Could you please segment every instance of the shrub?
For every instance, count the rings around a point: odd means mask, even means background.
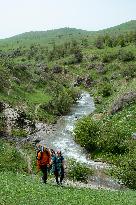
[[[106,67],[108,71],[117,71],[121,69],[121,68],[119,64],[115,62],[113,62],[109,64],[108,63]]]
[[[124,50],[120,50],[118,54],[118,59],[125,62],[128,61],[130,61],[134,60],[135,56],[133,52],[131,51]]]
[[[27,164],[22,156],[21,156],[20,152],[18,152],[16,148],[14,148],[11,144],[3,142],[4,141],[0,140],[0,171],[11,171],[15,173],[18,172],[22,172],[27,171]]]
[[[101,87],[99,91],[99,95],[100,94],[104,97],[109,97],[112,93],[112,85],[110,83],[106,82],[102,85],[101,86]]]
[[[50,123],[48,124],[52,123],[56,123],[57,121],[57,117],[53,115],[53,112],[52,114],[47,111],[45,110],[47,109],[45,109],[47,105],[43,104],[45,105],[41,105],[41,106],[38,110],[36,118],[38,121],[42,121],[46,123]]]
[[[0,67],[0,91],[5,92],[3,91],[7,91],[10,87],[11,83],[10,82],[10,76],[7,70],[3,68]]]
[[[59,86],[55,88],[53,97],[49,102],[44,104],[44,105],[41,106],[41,108],[50,114],[56,115],[60,116],[59,115],[65,114],[70,111],[70,108],[71,106],[75,101],[78,95],[78,91],[76,91],[76,89],[69,88],[68,90],[68,88],[64,88],[64,86],[60,86],[62,87],[60,89]]]
[[[88,178],[88,176],[93,174],[93,170],[92,170],[83,164],[82,164],[78,162],[73,161],[75,160],[70,160],[69,163],[68,178],[69,178],[75,181],[87,182]]]
[[[75,50],[74,54],[75,58],[75,62],[78,63],[82,62],[83,58],[83,55],[81,51],[77,49],[78,50]]]
[[[127,152],[128,152],[129,147],[128,146],[128,141],[126,140],[126,136],[124,136],[124,133],[120,130],[117,128],[110,127],[109,131],[107,128],[103,133],[103,137],[101,139],[101,146],[103,151],[109,153],[111,153],[115,155],[123,154]]]
[[[103,36],[98,36],[95,42],[95,46],[99,49],[105,48],[104,47],[104,40]]]
[[[26,130],[22,129],[13,129],[11,134],[16,137],[26,137],[28,133],[27,132]]]
[[[122,76],[127,78],[131,78],[129,79],[136,77],[136,65],[134,64],[130,64],[132,65],[127,65],[127,67],[124,67],[121,72]]]
[[[120,181],[121,182],[128,187],[132,189],[135,189],[136,191],[136,161],[136,157],[135,152],[136,154],[136,148],[133,154],[132,153],[124,157],[119,161],[117,165],[119,167],[115,167],[112,171],[112,175],[118,178]]]
[[[86,148],[89,151],[94,151],[98,149],[98,143],[100,135],[99,123],[88,117],[86,117],[81,120],[77,122],[75,129],[74,128],[75,139],[81,146]]]
[[[105,53],[104,55],[103,53],[102,60],[103,63],[108,63],[115,59],[116,59],[116,55],[111,53]]]

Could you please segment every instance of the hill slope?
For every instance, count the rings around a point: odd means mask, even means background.
[[[102,34],[106,33],[114,35],[112,34],[120,34],[125,32],[136,31],[136,20],[132,20],[130,21],[129,21],[125,23],[123,23],[119,25],[112,27],[102,30],[98,31],[99,35],[100,34],[102,33]]]
[[[108,204],[117,205],[135,205],[136,203],[136,192],[132,191],[129,191],[129,190],[125,192],[121,191],[117,192],[117,191],[96,190],[82,189],[76,189],[69,187],[64,187],[64,188],[51,185],[47,184],[47,185],[39,183],[38,179],[31,178],[27,176],[18,174],[16,175],[11,174],[13,173],[5,173],[1,175],[0,176],[0,182],[1,180],[0,189],[1,189],[0,196],[0,204],[5,205],[5,204],[9,204],[16,205],[16,204],[23,205],[31,205],[36,204],[43,205],[41,204],[52,205],[65,205],[92,205],[90,204],[97,205],[110,205]]]
[[[29,45],[34,43],[38,44],[50,45],[51,43],[51,46],[54,42],[58,44],[73,39],[80,40],[83,38],[89,38],[91,42],[95,36],[107,33],[111,35],[115,34],[118,35],[122,33],[134,31],[136,31],[136,20],[132,20],[132,21],[127,22],[110,28],[98,31],[86,31],[81,29],[71,28],[63,28],[45,31],[35,31],[28,32],[21,34],[5,39],[0,40],[0,45],[8,44],[14,47],[22,45]]]

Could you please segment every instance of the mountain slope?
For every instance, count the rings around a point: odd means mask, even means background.
[[[59,28],[61,29],[57,29],[45,31],[34,31],[28,32],[11,37],[6,39],[0,40],[0,44],[6,44],[4,43],[11,44],[14,46],[17,44],[18,45],[25,45],[29,46],[29,45],[34,43],[38,44],[38,43],[42,45],[42,44],[46,45],[45,44],[51,45],[55,43],[54,42],[58,44],[61,43],[65,42],[63,41],[68,41],[72,39],[76,39],[77,40],[87,36],[91,34],[90,33],[89,31],[85,31],[80,29],[70,28]]]
[[[119,25],[112,27],[102,30],[98,31],[99,35],[100,34],[102,33],[102,34],[106,33],[114,35],[112,34],[120,34],[126,32],[136,31],[136,20],[132,20],[130,21],[129,21],[125,23],[123,23]]]
[[[68,41],[72,39],[80,40],[83,38],[88,38],[92,40],[94,37],[95,36],[102,34],[108,33],[109,34],[116,34],[116,35],[127,32],[136,31],[136,20],[132,20],[132,21],[127,22],[113,27],[98,31],[86,31],[81,29],[71,28],[63,28],[45,31],[34,31],[28,32],[21,34],[5,39],[0,40],[0,44],[1,46],[6,44],[14,47],[22,45],[29,45],[34,43],[38,44],[38,43],[42,45],[43,44],[51,45],[55,43],[54,42],[58,44],[63,42]]]

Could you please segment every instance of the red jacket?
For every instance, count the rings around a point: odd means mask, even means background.
[[[38,170],[39,170],[41,166],[50,164],[51,160],[51,155],[49,151],[47,150],[46,150],[42,152],[40,151],[38,152],[37,157],[37,166]]]

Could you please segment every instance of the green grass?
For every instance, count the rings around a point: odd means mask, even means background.
[[[36,92],[32,93],[28,94],[30,93],[26,93],[26,95],[25,95],[28,101],[34,104],[41,104],[47,102],[51,99],[51,96],[50,96],[42,91],[43,90],[37,90]]]
[[[83,189],[68,187],[58,187],[53,185],[47,184],[48,185],[43,184],[42,185],[37,177],[33,178],[29,176],[18,174],[14,174],[9,172],[5,173],[1,173],[0,178],[1,183],[0,184],[0,204],[3,205],[35,205],[39,204],[44,205],[42,204],[51,205],[81,205],[135,205],[136,203],[136,192],[128,190],[126,191],[119,191],[99,190]]]
[[[27,163],[23,157],[20,153],[21,152],[18,152],[13,143],[8,143],[5,141],[0,140],[0,170],[4,172],[5,171],[12,171],[16,173],[17,172],[23,172],[27,171]]]

